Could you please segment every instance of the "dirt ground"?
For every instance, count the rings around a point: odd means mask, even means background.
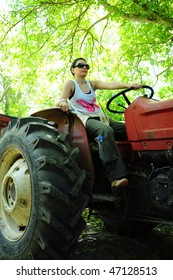
[[[71,253],[70,259],[87,260],[147,260],[173,260],[173,227],[158,226],[150,232],[143,236],[136,238],[129,238],[108,232],[103,228],[98,230],[98,225],[93,221],[87,223],[86,229],[80,237],[76,248],[72,254]]]

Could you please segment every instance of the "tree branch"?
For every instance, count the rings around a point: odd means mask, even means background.
[[[98,20],[91,25],[90,26],[86,31],[86,33],[81,43],[81,47],[82,46],[85,40],[85,39],[92,28],[100,22],[106,19],[108,19],[109,15],[109,12],[108,14]]]
[[[118,8],[117,5],[112,5],[108,3],[108,2],[104,0],[100,0],[98,4],[103,5],[106,10],[110,12],[110,14],[114,14],[117,17],[122,18],[126,20],[134,21],[144,23],[144,22],[161,24],[167,26],[173,26],[173,18],[169,17],[165,17],[164,15],[160,14],[155,10],[151,10],[150,8],[145,5],[145,7],[144,9],[144,5],[138,5],[139,11],[140,12],[136,12],[136,14],[132,12],[125,12]]]
[[[16,26],[30,15],[31,13],[39,8],[39,6],[36,7],[30,11],[23,17],[9,28],[6,32],[2,38],[2,40],[0,42],[1,44],[3,42],[9,32]]]
[[[173,66],[173,64],[172,64],[165,69],[156,75],[156,80],[153,86],[155,86],[157,83],[159,79],[159,75],[160,76],[164,73],[171,69]]]

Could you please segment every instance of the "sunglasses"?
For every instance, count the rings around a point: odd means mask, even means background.
[[[74,66],[74,68],[79,67],[77,68],[82,68],[86,67],[86,69],[90,69],[90,66],[87,64],[79,63],[78,65]]]

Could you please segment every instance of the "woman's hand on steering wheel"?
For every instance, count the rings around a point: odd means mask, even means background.
[[[152,87],[146,85],[142,85],[142,86],[138,84],[136,84],[134,83],[131,87],[124,90],[118,93],[113,96],[108,100],[107,104],[106,108],[107,106],[108,111],[115,113],[124,113],[125,108],[126,109],[123,105],[119,104],[118,105],[124,109],[123,111],[111,109],[110,106],[110,105],[114,99],[115,100],[118,96],[122,95],[126,102],[128,106],[131,104],[130,100],[128,98],[125,93],[133,90],[137,90],[141,88],[148,89],[150,90],[150,95],[148,95],[144,94],[144,97],[151,99],[153,97],[154,93],[154,91]]]

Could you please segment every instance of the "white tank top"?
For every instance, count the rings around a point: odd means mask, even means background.
[[[76,113],[81,113],[89,115],[96,114],[100,113],[100,105],[99,107],[96,103],[96,95],[94,90],[91,85],[89,81],[86,81],[86,82],[90,89],[90,92],[88,93],[84,93],[81,89],[79,85],[76,80],[73,80],[75,85],[75,89],[74,93],[70,99],[69,100],[72,107]]]

